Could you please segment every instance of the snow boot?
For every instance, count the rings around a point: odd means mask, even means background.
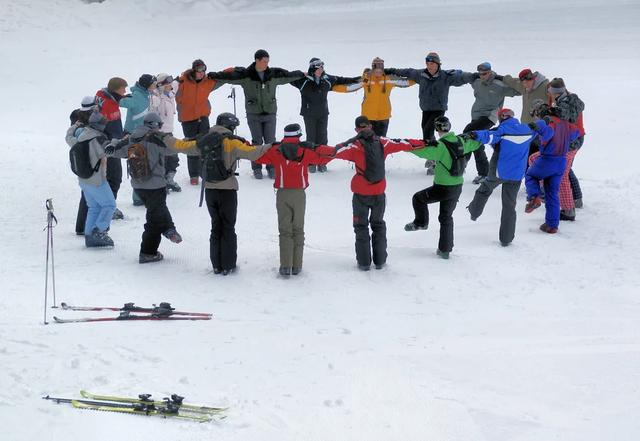
[[[144,204],[143,200],[141,199],[135,190],[134,188],[132,192],[132,197],[133,205],[136,206],[143,206]]]
[[[167,189],[174,192],[181,192],[181,187],[175,182],[174,178],[176,173],[174,172],[168,172],[166,176],[167,185]]]
[[[386,265],[386,263],[378,263],[380,264],[375,264],[375,268],[376,270],[380,270],[384,268]]]
[[[478,185],[482,183],[486,178],[486,176],[478,175],[472,181],[472,183]]]
[[[413,222],[409,222],[411,223],[407,223],[404,227],[404,230],[410,232],[412,231],[425,230],[429,227],[425,226],[422,226],[418,225]]]
[[[538,196],[532,197],[534,198],[529,199],[525,207],[525,213],[530,213],[541,206],[542,205],[542,201],[540,197]]]
[[[358,264],[358,269],[362,271],[369,271],[370,269],[370,265],[362,265]]]
[[[279,270],[280,277],[281,276],[285,278],[289,278],[291,276],[292,272],[292,268],[290,267],[280,267]]]
[[[317,170],[319,171],[317,172],[323,173],[327,172],[327,166],[325,165],[318,165]]]
[[[583,203],[582,198],[579,198],[574,200],[575,208],[579,208],[579,209],[583,208]]]
[[[114,243],[113,241],[106,232],[101,232],[97,227],[93,229],[91,234],[85,236],[85,243],[86,247],[90,248],[97,247],[113,247]]]
[[[217,275],[222,273],[222,269],[220,268],[213,268],[213,273]]]
[[[263,178],[263,174],[261,169],[254,169],[253,172],[254,178],[260,180],[264,179]]]
[[[310,164],[308,167],[308,172],[311,173],[316,173],[317,168],[315,164]]]
[[[142,264],[157,262],[163,260],[163,255],[159,252],[154,253],[156,254],[150,254],[140,253],[139,256],[139,263]]]
[[[563,221],[575,221],[575,209],[569,209],[567,210],[561,210],[560,215],[560,220]]]
[[[225,276],[226,276],[234,272],[236,268],[235,267],[233,268],[227,269],[223,269],[222,271],[222,275]]]
[[[112,216],[112,220],[120,220],[124,219],[124,216],[122,212],[117,208],[116,208]]]
[[[172,242],[178,244],[182,242],[182,238],[175,228],[170,228],[161,234]]]
[[[295,275],[293,276],[300,274],[300,273],[302,269],[303,268],[297,267],[293,267],[292,270],[292,275]]]
[[[436,254],[442,258],[443,259],[449,259],[450,252],[444,251],[442,251],[439,249],[438,248]]]
[[[545,223],[544,223],[540,226],[540,230],[547,233],[552,234],[553,234],[557,233],[558,229],[558,228],[549,226]]]
[[[269,179],[275,179],[275,170],[272,168],[268,168],[267,171]]]

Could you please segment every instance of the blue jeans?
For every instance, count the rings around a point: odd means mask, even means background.
[[[102,232],[106,231],[109,227],[116,205],[115,199],[112,191],[106,179],[99,187],[91,184],[79,183],[87,203],[88,211],[84,231],[86,235],[91,235],[93,229],[97,227]]]
[[[545,194],[545,223],[550,227],[557,228],[559,224],[560,214],[560,205],[558,193],[560,185],[566,164],[566,158],[555,156],[539,156],[531,165],[528,169],[525,176],[525,182],[527,195],[527,199],[531,199],[541,194],[541,190],[539,181],[543,179]]]

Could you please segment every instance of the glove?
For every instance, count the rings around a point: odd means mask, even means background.
[[[538,127],[536,123],[535,122],[531,122],[527,124],[529,125],[528,126],[531,130],[536,131],[538,130]]]
[[[434,139],[431,139],[425,142],[425,146],[432,147],[436,147],[438,145],[438,141]]]
[[[480,74],[477,72],[476,72],[472,74],[472,78],[474,81],[480,78]]]
[[[216,78],[217,76],[215,72],[214,72],[208,72],[207,74],[207,78],[213,80],[218,79]]]
[[[317,146],[318,145],[307,141],[304,141],[299,143],[299,146],[305,149],[315,150],[315,149]]]
[[[117,139],[113,139],[104,147],[105,153],[108,156],[113,156],[117,150],[119,150],[128,144],[129,142],[128,136],[125,136],[122,140]]]
[[[476,140],[477,138],[477,133],[473,131],[469,132],[468,132],[461,135],[459,136],[465,140],[467,140],[471,139],[472,140]]]
[[[112,156],[115,154],[116,148],[112,140],[109,144],[104,147],[105,154],[108,156]]]

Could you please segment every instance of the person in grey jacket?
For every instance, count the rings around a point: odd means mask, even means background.
[[[183,240],[176,229],[166,203],[167,189],[167,182],[164,164],[165,157],[176,153],[199,154],[195,141],[184,141],[178,140],[169,134],[161,133],[162,121],[158,113],[150,112],[144,116],[143,124],[135,129],[129,138],[107,149],[107,154],[123,158],[128,156],[128,151],[134,144],[140,144],[146,153],[146,174],[142,176],[137,176],[132,172],[131,183],[133,188],[141,198],[146,208],[146,221],[142,238],[139,257],[139,263],[157,262],[163,259],[163,255],[158,251],[162,235],[175,243],[179,243]],[[135,166],[130,157],[128,160],[131,171]]]
[[[77,177],[88,208],[84,227],[85,243],[86,247],[113,247],[114,243],[107,233],[109,229],[111,220],[116,207],[115,198],[106,177],[106,157],[104,148],[109,142],[104,132],[107,122],[106,118],[98,111],[94,111],[88,118],[88,125],[84,125],[81,120],[77,122],[68,129],[66,139],[70,147],[79,142],[89,141],[89,156],[91,164],[100,164],[98,169],[87,179]]]
[[[475,100],[471,109],[471,122],[464,128],[463,132],[466,133],[477,130],[485,130],[491,128],[498,120],[498,109],[503,108],[505,96],[513,97],[519,94],[516,90],[506,85],[502,81],[502,77],[493,72],[490,62],[483,62],[477,66],[477,71],[479,78],[475,80],[471,83],[474,93]],[[489,170],[489,162],[486,155],[484,145],[474,152],[474,156],[478,175],[473,180],[473,184],[479,184],[487,177]]]
[[[235,115],[225,112],[217,116],[216,124],[208,131],[213,136],[205,136],[199,139],[200,145],[205,145],[209,142],[220,142],[219,135],[227,135],[222,141],[222,156],[226,169],[232,172],[226,180],[213,182],[205,179],[204,183],[207,208],[211,218],[210,251],[210,258],[213,268],[214,274],[227,275],[235,270],[237,259],[237,236],[235,230],[238,203],[237,194],[239,186],[235,175],[238,159],[245,159],[254,161],[261,157],[272,145],[269,144],[254,146],[239,137],[233,136],[233,132],[240,123]]]
[[[404,69],[390,68],[384,69],[384,73],[397,75],[416,81],[419,85],[419,102],[422,113],[422,124],[423,138],[424,142],[434,139],[435,119],[444,115],[448,108],[448,98],[450,86],[457,87],[471,83],[477,78],[477,74],[458,70],[441,70],[441,57],[435,52],[429,52],[425,58],[426,69]],[[434,174],[435,161],[426,161],[427,174]]]

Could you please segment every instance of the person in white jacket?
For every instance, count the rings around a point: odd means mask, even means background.
[[[172,76],[165,73],[161,73],[157,75],[157,89],[151,94],[150,103],[150,112],[154,112],[159,115],[163,123],[161,132],[172,134],[173,130],[176,111],[175,92],[176,94],[177,84]],[[164,156],[167,185],[167,189],[176,192],[180,192],[181,188],[174,180],[179,163],[178,154]]]

